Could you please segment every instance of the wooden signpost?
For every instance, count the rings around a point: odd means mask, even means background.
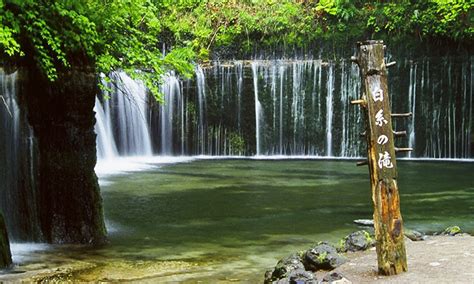
[[[396,62],[386,64],[384,57],[385,46],[382,41],[371,40],[359,43],[357,56],[351,59],[358,64],[363,82],[362,87],[362,98],[351,102],[360,105],[365,109],[366,121],[366,130],[364,134],[367,140],[367,148],[368,156],[367,160],[357,165],[368,164],[369,168],[372,196],[374,207],[374,223],[379,274],[388,275],[398,274],[407,270],[406,250],[405,249],[402,217],[400,212],[399,193],[397,182],[397,175],[396,152],[403,151],[410,151],[410,148],[395,148],[394,143],[394,137],[406,134],[406,132],[394,132],[392,126],[392,117],[407,117],[412,114],[391,114],[387,83],[387,68]]]

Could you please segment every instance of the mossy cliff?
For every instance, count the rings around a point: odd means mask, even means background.
[[[0,269],[2,269],[8,267],[12,262],[10,249],[9,245],[9,241],[4,220],[2,215],[0,213]]]
[[[95,118],[93,108],[96,94],[99,93],[96,74],[89,68],[76,68],[60,73],[58,80],[51,82],[39,71],[35,64],[31,64],[21,69],[20,83],[22,95],[26,98],[25,102],[28,109],[28,119],[33,129],[38,142],[38,165],[37,199],[40,227],[45,241],[52,243],[104,243],[106,233],[103,217],[102,202],[98,182],[94,170],[96,162],[96,135],[94,131]]]

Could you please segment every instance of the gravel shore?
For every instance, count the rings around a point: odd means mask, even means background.
[[[377,276],[377,262],[375,248],[367,251],[347,254],[350,261],[339,267],[333,271],[339,272],[352,283],[443,283],[474,283],[474,236],[463,235],[459,236],[429,236],[425,241],[412,241],[406,238],[406,245],[408,261],[408,272],[393,276]],[[318,279],[321,279],[326,273],[318,273]]]

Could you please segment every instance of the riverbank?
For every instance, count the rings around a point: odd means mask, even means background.
[[[409,272],[398,275],[386,277],[377,275],[377,263],[375,249],[365,251],[345,254],[349,261],[331,272],[337,272],[353,283],[470,283],[474,282],[474,237],[467,235],[460,236],[429,236],[426,240],[414,242],[406,239]],[[151,283],[162,282],[185,282],[192,283],[204,277],[208,268],[206,264],[194,264],[176,261],[167,261],[156,263],[144,261],[137,263],[120,263],[112,261],[108,265],[98,266],[89,263],[78,261],[73,264],[67,264],[55,268],[43,269],[39,267],[30,271],[18,274],[0,275],[0,281],[11,283],[54,281],[86,281],[90,282],[103,281],[114,281],[147,282]],[[241,283],[251,281],[263,281],[263,275],[259,276],[252,279],[220,278],[219,283]],[[328,272],[324,271],[316,273],[318,281],[322,279]]]
[[[338,272],[353,283],[460,283],[474,283],[474,236],[464,235],[461,236],[429,236],[425,241],[412,241],[406,238],[406,243],[408,262],[408,272],[393,276],[381,276],[377,275],[377,262],[375,248],[367,251],[347,254],[349,261],[336,269],[332,272]],[[322,279],[327,272],[317,272],[318,279]]]

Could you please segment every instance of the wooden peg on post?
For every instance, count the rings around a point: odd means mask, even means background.
[[[374,223],[379,274],[392,275],[407,271],[407,264],[403,230],[403,223],[400,211],[399,194],[397,180],[396,150],[394,146],[394,135],[398,132],[393,133],[387,83],[387,67],[393,64],[385,64],[384,57],[384,46],[383,41],[370,40],[358,44],[358,53],[354,60],[359,66],[363,83],[362,94],[366,118],[366,132],[369,169],[374,210]]]
[[[407,136],[407,132],[405,131],[393,131],[393,135],[396,137]]]

